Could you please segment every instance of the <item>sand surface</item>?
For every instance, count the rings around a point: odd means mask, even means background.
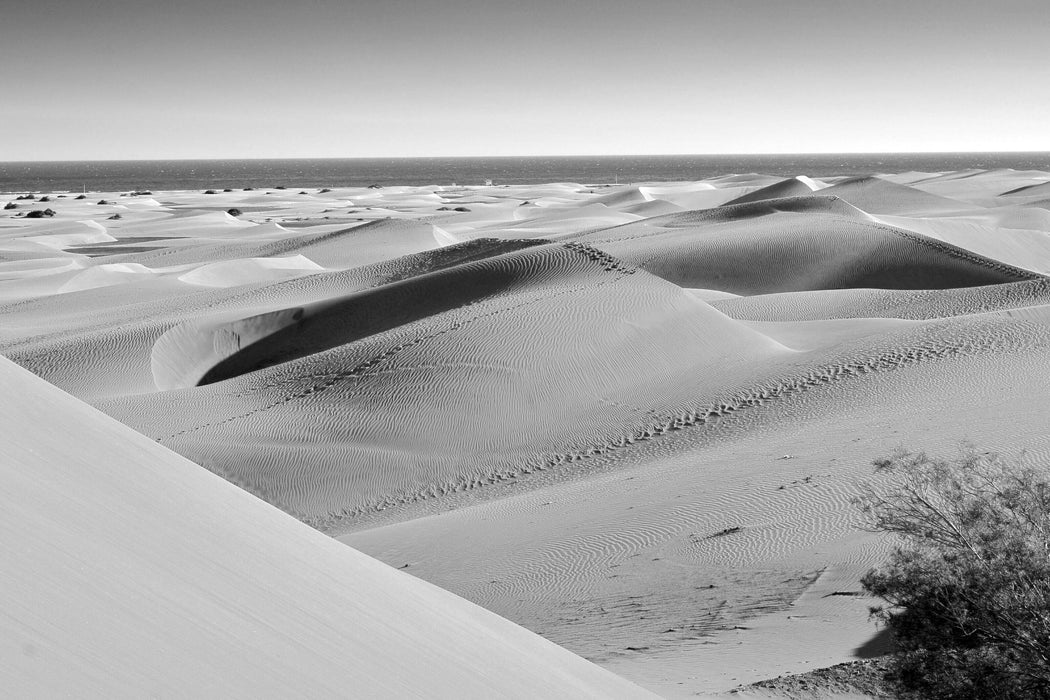
[[[1,358],[0,392],[20,399],[3,403],[0,424],[5,453],[0,465],[4,486],[1,588],[5,601],[0,617],[0,642],[5,694],[11,697],[367,697],[371,698],[494,697],[653,697],[642,690],[528,631],[443,590],[391,568],[313,530]]]
[[[266,506],[202,472],[198,488],[247,510],[207,545],[228,548],[231,536],[250,536],[282,563],[282,576],[330,576],[340,595],[316,593],[333,610],[353,595],[332,547],[340,542],[486,608],[663,696],[692,697],[876,654],[886,647],[868,617],[858,578],[885,555],[892,543],[860,530],[850,499],[872,474],[870,463],[901,445],[948,454],[963,440],[1047,468],[1050,446],[1044,413],[1050,345],[1050,172],[893,173],[861,178],[730,176],[695,182],[601,186],[572,183],[514,186],[200,192],[102,193],[19,203],[0,218],[0,354],[149,438],[152,472],[182,484],[194,462],[335,539],[311,532]],[[134,546],[157,540],[173,515],[151,511],[154,496],[131,479],[139,460],[128,456],[96,491],[135,490],[127,518],[155,518]],[[101,422],[101,414],[7,368],[25,392]],[[143,439],[122,427],[105,454],[132,454]],[[585,688],[612,681],[565,655]],[[307,565],[294,536],[329,549]],[[215,572],[219,548],[185,565]],[[61,426],[61,450],[91,441]],[[49,205],[57,215],[32,221],[17,214]],[[469,605],[449,595],[452,620]],[[376,609],[396,610],[393,591]],[[18,429],[22,445],[43,440]],[[113,583],[96,572],[99,591]]]

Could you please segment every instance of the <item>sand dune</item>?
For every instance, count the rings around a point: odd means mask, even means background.
[[[1018,196],[1044,198],[1050,195],[1050,182],[1044,181],[1015,188],[1002,193],[1000,196],[1006,197],[1013,196]]]
[[[849,179],[819,191],[822,195],[839,197],[865,211],[874,214],[929,215],[972,209],[971,204],[928,193],[914,187],[896,184],[874,176]]]
[[[179,276],[179,280],[186,283],[210,287],[232,287],[252,283],[276,280],[324,271],[324,268],[302,254],[292,256],[253,258],[242,260],[233,260],[199,266],[186,273]]]
[[[674,214],[587,234],[581,240],[683,287],[712,288],[745,295],[829,289],[871,287],[896,289],[976,286],[1035,277],[1032,273],[974,253],[941,240],[877,222],[839,199],[822,196],[818,196],[769,200],[733,205],[697,213]]]
[[[844,662],[879,646],[858,581],[890,544],[858,529],[851,501],[873,460],[901,445],[942,453],[964,439],[1050,469],[1044,412],[1050,352],[1050,228],[1044,172],[969,170],[850,178],[732,174],[693,183],[354,188],[313,191],[158,192],[148,198],[109,193],[55,203],[55,218],[28,220],[7,212],[0,222],[0,354],[123,422],[127,428],[1,362],[6,394],[27,398],[4,417],[11,444],[48,446],[2,463],[13,488],[4,516],[10,589],[25,621],[0,627],[18,662],[18,687],[62,690],[87,678],[105,695],[107,678],[194,694],[191,681],[250,694],[336,695],[352,686],[367,695],[525,696],[530,697],[627,696],[636,690],[546,642],[427,584],[388,569],[280,514],[256,496],[366,553],[455,593],[668,697],[724,692],[742,683]],[[100,615],[122,633],[94,641]],[[164,655],[146,656],[148,634],[164,641]],[[189,681],[171,669],[200,667]]]
[[[712,305],[735,318],[749,320],[778,320],[795,321],[858,318],[895,318],[920,320],[970,315],[995,310],[1006,310],[1050,303],[1050,284],[1044,279],[1029,281],[959,289],[931,290],[856,289],[776,294],[711,300]]]
[[[915,217],[879,216],[882,222],[966,249],[971,252],[1019,267],[1044,273],[1050,271],[1050,237],[1046,232],[1050,227],[1050,212],[1042,209],[1026,207],[1023,209],[991,210],[974,215],[919,218]]]
[[[21,401],[5,404],[1,425],[6,458],[0,463],[5,485],[2,586],[7,598],[0,622],[0,644],[5,650],[5,692],[22,697],[154,695],[248,697],[360,695],[370,697],[646,697],[645,692],[528,632],[437,588],[374,561],[302,525],[0,358],[0,391]]]
[[[190,247],[168,248],[142,253],[113,256],[113,262],[135,262],[153,266],[211,262],[236,258],[263,258],[298,254],[303,255],[322,267],[350,267],[363,265],[439,247],[430,225],[388,220],[377,221],[329,232],[288,236],[274,240],[255,240],[211,242]],[[274,232],[266,230],[267,238]]]
[[[817,188],[812,181],[798,177],[787,179],[758,189],[728,202],[726,204],[740,204],[765,200],[799,196],[811,194]]]
[[[900,184],[904,184],[928,193],[981,206],[998,206],[999,198],[1004,191],[1039,183],[1046,181],[1046,173],[1035,171],[1018,171],[1010,169],[983,170],[978,168],[958,172],[913,174],[879,176]]]
[[[683,394],[687,387],[722,382],[731,374],[712,363],[786,352],[779,344],[731,320],[679,288],[578,245],[551,245],[524,250],[445,270],[309,308],[291,309],[205,328],[179,328],[160,339],[152,352],[155,376],[188,377],[178,385],[209,384],[192,391],[151,394],[99,403],[105,410],[207,466],[240,465],[226,475],[255,493],[264,493],[300,517],[328,519],[347,513],[368,512],[554,468],[579,459],[577,452],[602,452],[634,441],[633,424],[648,411]],[[235,347],[246,326],[255,342],[232,354],[214,354],[221,342]],[[332,422],[333,411],[344,412],[344,419]],[[571,301],[571,314],[558,313]]]

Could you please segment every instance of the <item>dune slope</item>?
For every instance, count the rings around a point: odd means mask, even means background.
[[[568,244],[535,247],[417,277],[308,308],[290,309],[266,316],[177,328],[160,338],[153,350],[156,370],[188,378],[185,389],[107,400],[97,405],[143,432],[302,517],[323,518],[382,509],[572,464],[588,453],[599,453],[634,442],[637,425],[658,406],[681,405],[700,387],[734,383],[733,367],[744,360],[791,353],[779,343],[734,321],[679,288],[582,245]],[[264,336],[241,350],[223,357],[214,350],[232,327]]]
[[[647,697],[643,691],[521,628],[433,586],[385,566],[310,529],[0,358],[0,391],[21,401],[2,404],[4,506],[1,510],[3,566],[0,581],[6,600],[0,619],[0,648],[4,648],[5,692],[20,697],[212,696],[253,698],[298,696],[425,697]]]
[[[711,210],[673,214],[583,235],[579,240],[681,286],[717,290],[742,295],[869,287],[892,289],[925,289],[966,287],[1038,278],[1036,274],[930,237],[881,223],[838,199],[824,195],[820,195],[737,204]]]

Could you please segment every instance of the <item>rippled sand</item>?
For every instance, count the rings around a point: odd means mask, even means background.
[[[728,176],[701,182],[621,186],[417,187],[315,191],[166,192],[24,201],[0,219],[0,354],[148,437],[167,478],[193,469],[171,450],[348,545],[488,609],[665,696],[723,692],[739,684],[839,663],[881,648],[857,580],[886,553],[889,543],[858,529],[850,498],[871,474],[870,462],[899,446],[948,453],[962,440],[1049,467],[1044,408],[1050,332],[1050,172],[970,171],[839,179]],[[288,570],[305,565],[281,538],[299,526],[290,519],[267,536]],[[214,540],[263,528],[255,514],[219,528]],[[169,494],[139,489],[130,508],[139,517]],[[4,366],[29,396],[49,390]],[[109,476],[108,489],[132,480],[134,458],[123,474]],[[15,215],[47,206],[56,216],[30,220]],[[117,455],[133,432],[107,437]],[[28,444],[40,438],[16,430],[10,438]],[[71,412],[92,410],[63,396]]]

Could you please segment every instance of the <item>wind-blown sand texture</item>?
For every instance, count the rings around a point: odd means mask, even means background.
[[[308,566],[344,588],[324,605],[343,607],[355,584],[327,567],[380,565],[330,550],[333,543],[268,510],[206,475],[185,477],[193,468],[169,449],[358,550],[457,594],[667,697],[724,692],[737,685],[841,663],[881,649],[857,581],[891,544],[858,528],[850,498],[871,474],[870,462],[900,446],[948,452],[961,440],[1047,466],[1045,402],[1050,338],[1050,172],[901,173],[860,178],[729,176],[691,183],[382,188],[309,191],[162,192],[141,196],[107,193],[25,202],[0,218],[0,354],[152,439],[150,478],[174,479],[188,495],[252,513],[216,530],[205,560],[186,563],[228,577],[214,562],[233,537],[252,536],[292,577],[306,565],[293,536],[328,550]],[[176,521],[137,490],[127,518],[152,518],[136,548]],[[103,421],[88,408],[5,369],[25,395]],[[137,462],[129,458],[98,490],[124,489]],[[111,431],[108,455],[142,439]],[[14,215],[49,205],[57,216],[30,220]],[[60,439],[79,442],[72,428],[56,427]],[[19,428],[20,445],[40,439]]]
[[[495,697],[654,697],[642,690],[524,629],[447,592],[384,565],[313,530],[0,358],[0,391],[20,401],[4,403],[0,423],[5,451],[0,467],[4,485],[1,585],[5,595],[0,622],[4,693],[10,697],[366,697],[370,698]]]

